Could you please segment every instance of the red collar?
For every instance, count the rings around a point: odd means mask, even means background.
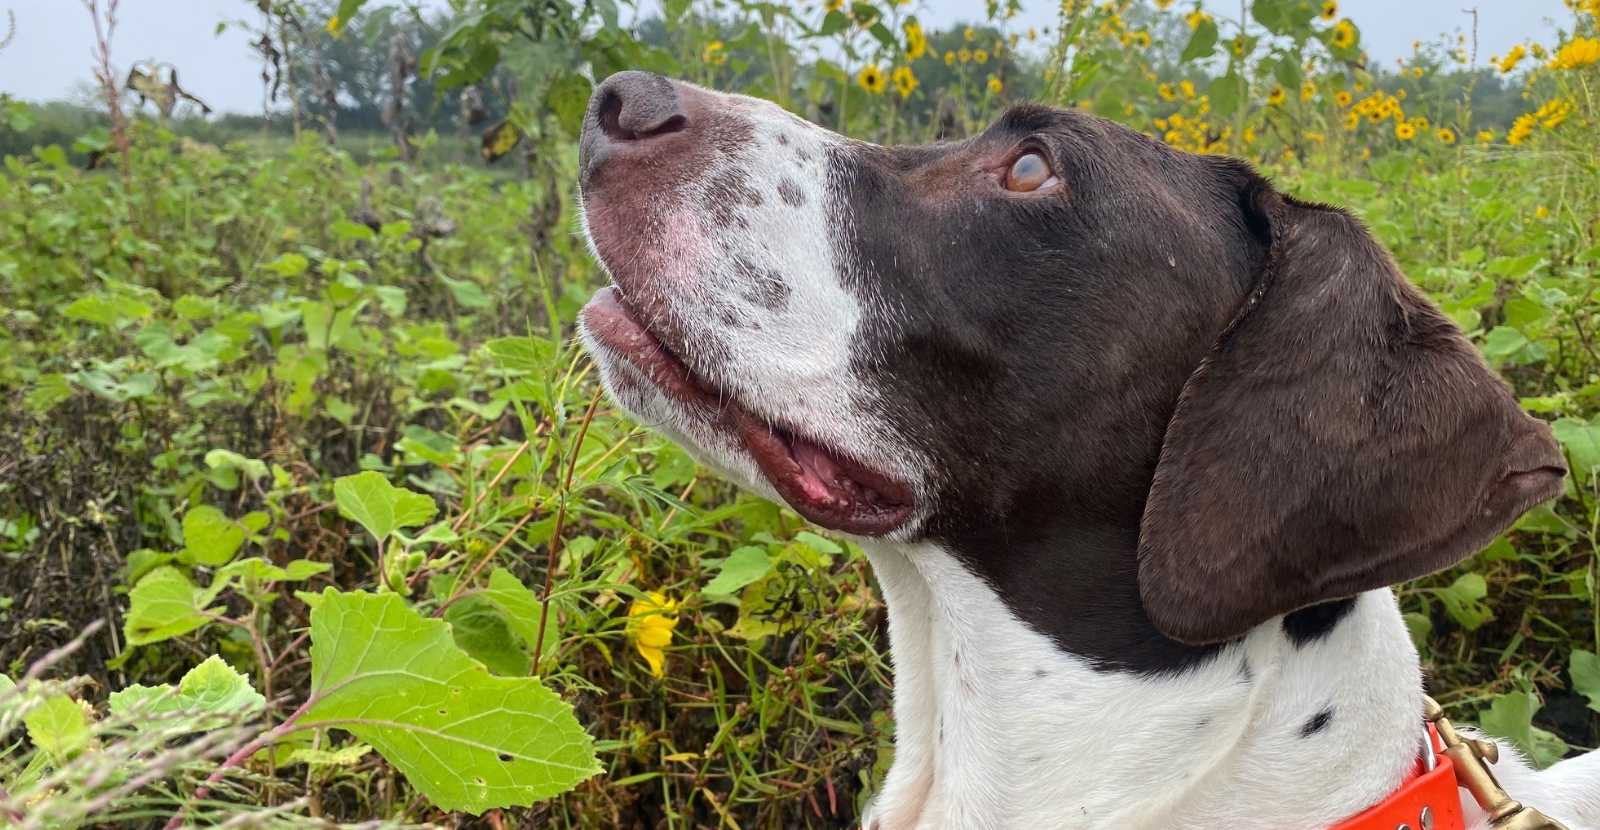
[[[1431,748],[1434,752],[1432,770],[1423,770],[1424,763],[1419,761],[1417,774],[1381,803],[1335,826],[1330,830],[1395,830],[1400,827],[1416,830],[1464,830],[1465,822],[1458,783],[1452,760],[1439,752],[1443,748],[1436,729],[1431,723],[1427,727]]]

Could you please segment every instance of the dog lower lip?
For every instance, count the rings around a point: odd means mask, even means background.
[[[826,528],[859,535],[875,536],[887,534],[903,525],[912,515],[914,498],[910,487],[818,442],[796,435],[746,410],[740,401],[717,388],[694,371],[649,329],[619,288],[611,286],[596,293],[581,318],[588,332],[645,375],[664,394],[694,408],[702,415],[739,434],[760,470],[785,501],[806,519]]]

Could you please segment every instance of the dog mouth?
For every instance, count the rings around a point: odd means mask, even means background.
[[[914,498],[911,486],[781,424],[750,411],[739,400],[692,371],[646,324],[619,287],[609,286],[596,293],[582,313],[582,325],[590,336],[641,373],[659,392],[697,413],[715,427],[737,435],[758,468],[778,494],[800,515],[823,528],[864,536],[882,536],[903,526],[913,513]]]

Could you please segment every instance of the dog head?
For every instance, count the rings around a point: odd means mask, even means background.
[[[1081,112],[1017,106],[969,141],[892,149],[846,139],[764,102],[633,72],[611,76],[593,94],[580,147],[584,229],[616,285],[600,291],[582,315],[581,332],[616,402],[746,488],[783,501],[818,525],[857,535],[947,542],[990,571],[1025,537],[1099,541],[1086,549],[1127,548],[1145,613],[1166,637],[1194,644],[1225,641],[1276,615],[1434,571],[1469,555],[1531,506],[1559,494],[1564,462],[1545,425],[1526,416],[1455,326],[1408,284],[1360,223],[1342,211],[1287,198],[1240,161],[1187,154]]]

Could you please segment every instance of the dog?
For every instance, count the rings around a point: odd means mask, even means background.
[[[1561,494],[1566,464],[1546,425],[1526,415],[1456,327],[1410,284],[1359,221],[1344,211],[1291,198],[1239,160],[1189,154],[1085,113],[1023,104],[965,142],[889,148],[847,139],[763,101],[627,71],[596,86],[579,143],[583,233],[613,280],[581,312],[580,335],[613,401],[731,480],[861,543],[888,605],[897,741],[895,760],[861,825],[868,830],[1065,830],[1069,828],[1281,830],[1328,828],[1382,801],[1414,774],[1425,743],[1419,661],[1389,585],[1445,568],[1478,551],[1528,508]],[[1508,751],[1494,770],[1512,795],[1577,829],[1600,828],[1600,759],[1593,753],[1536,773]],[[1486,819],[1461,790],[1469,827]]]

